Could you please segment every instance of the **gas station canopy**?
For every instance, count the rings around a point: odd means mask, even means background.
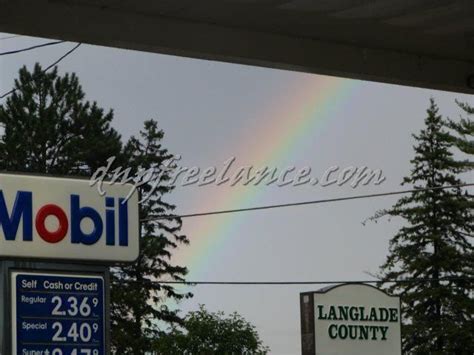
[[[469,93],[474,93],[474,1],[464,0],[0,0],[0,31],[115,47],[300,71]]]

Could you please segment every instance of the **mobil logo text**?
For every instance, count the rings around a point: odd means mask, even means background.
[[[139,226],[138,193],[129,196],[130,184],[120,184],[104,183],[104,195],[100,194],[90,186],[88,180],[83,179],[13,174],[0,174],[0,257],[28,259],[89,261],[101,263],[134,262],[139,254]]]
[[[87,245],[94,245],[104,237],[106,246],[128,246],[129,240],[129,227],[128,202],[125,198],[104,196],[102,206],[89,206],[83,203],[79,194],[71,193],[65,200],[69,202],[65,205],[53,202],[40,205],[35,208],[35,195],[32,191],[18,190],[13,200],[9,201],[2,190],[0,190],[0,229],[6,241],[33,241],[34,233],[45,242],[53,244],[63,242]]]

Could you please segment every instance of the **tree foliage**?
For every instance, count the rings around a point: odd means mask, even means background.
[[[75,74],[58,76],[57,68],[46,74],[38,63],[30,73],[25,66],[19,72],[19,77],[15,81],[15,91],[0,108],[0,121],[3,131],[0,141],[0,169],[11,171],[40,173],[62,175],[89,175],[99,166],[103,165],[109,156],[119,155],[122,148],[121,136],[110,125],[113,118],[113,111],[105,112],[94,103],[84,100],[84,93]]]
[[[465,151],[467,136],[458,135],[469,125],[467,121],[459,123],[447,123],[438,112],[436,104],[431,100],[425,121],[425,127],[418,135],[414,135],[416,142],[415,155],[411,162],[412,168],[409,175],[405,177],[402,184],[411,184],[417,191],[399,199],[392,208],[378,212],[374,218],[385,216],[402,218],[405,223],[391,239],[389,254],[381,269],[382,279],[395,279],[412,278],[433,280],[394,284],[388,288],[392,293],[400,295],[403,303],[403,351],[412,354],[474,354],[474,302],[473,295],[474,253],[473,245],[474,227],[473,210],[474,204],[471,196],[463,189],[459,187],[444,189],[422,190],[428,188],[457,185],[464,183],[458,176],[469,168],[465,160],[458,160],[453,153],[454,141]],[[448,282],[439,279],[450,277]]]
[[[460,120],[456,121],[449,119],[447,125],[452,130],[450,133],[450,137],[455,146],[462,152],[474,157],[474,121],[472,118],[474,115],[474,107],[472,107],[466,103],[456,101],[458,105],[466,116],[461,116]],[[466,171],[471,171],[474,167],[474,162],[471,157],[469,157],[461,162],[465,165]]]
[[[155,350],[160,354],[265,354],[269,352],[268,347],[264,346],[254,326],[237,313],[233,313],[227,316],[222,312],[210,312],[201,304],[198,311],[190,312],[184,320],[184,331],[176,327],[173,328],[171,332],[162,334],[155,342]]]
[[[170,298],[176,300],[191,297],[191,293],[179,293],[170,285],[153,282],[160,279],[177,280],[183,281],[187,272],[186,268],[171,263],[171,251],[181,243],[188,243],[187,238],[180,233],[182,223],[179,218],[155,219],[148,217],[155,216],[169,216],[175,207],[162,200],[162,196],[172,191],[173,187],[166,183],[171,179],[168,173],[162,169],[164,162],[172,159],[172,155],[160,144],[164,134],[158,127],[156,121],[145,121],[145,125],[138,138],[132,136],[124,148],[124,154],[132,173],[144,169],[152,174],[147,176],[150,181],[138,188],[141,197],[148,196],[140,205],[139,217],[141,221],[141,249],[139,258],[133,265],[121,267],[112,274],[112,319],[114,342],[114,349],[117,354],[142,354],[150,350],[152,341],[160,332],[159,324],[163,322],[170,324],[183,324],[176,310],[171,310],[165,305],[165,300]]]
[[[140,205],[139,213],[141,220],[153,215],[168,215],[175,207],[161,199],[174,188],[165,183],[169,180],[168,173],[159,173],[160,164],[172,155],[160,144],[164,134],[153,119],[146,122],[138,138],[132,137],[126,143],[111,125],[114,116],[113,111],[106,112],[95,103],[85,100],[85,95],[75,74],[59,75],[56,68],[47,73],[37,63],[31,73],[25,66],[19,70],[19,77],[15,81],[15,90],[0,107],[0,169],[4,171],[90,177],[99,167],[107,166],[109,157],[116,157],[115,163],[130,169],[130,177],[140,170],[154,168],[154,179],[139,188],[141,194],[150,194],[150,198]],[[180,233],[181,223],[179,219],[171,218],[167,220],[149,220],[141,224],[140,255],[135,264],[111,269],[112,288],[111,297],[112,342],[114,350],[119,354],[141,354],[150,349],[151,340],[158,332],[158,321],[179,324],[181,320],[177,313],[164,306],[164,301],[169,298],[177,300],[190,297],[189,293],[180,294],[172,287],[151,282],[160,278],[181,280],[187,272],[186,268],[174,265],[170,261],[172,250],[188,240]]]

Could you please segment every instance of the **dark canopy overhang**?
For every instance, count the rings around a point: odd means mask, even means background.
[[[157,0],[0,0],[0,31],[161,53],[279,68],[461,92],[474,93],[474,1],[464,0]]]

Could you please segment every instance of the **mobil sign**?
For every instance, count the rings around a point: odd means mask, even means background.
[[[35,176],[0,174],[0,257],[75,260],[109,262],[132,262],[138,257],[139,244],[138,198],[136,192],[126,199],[131,189],[130,185],[110,184],[104,183],[103,189],[106,193],[101,196],[95,188],[91,187],[88,180]]]

